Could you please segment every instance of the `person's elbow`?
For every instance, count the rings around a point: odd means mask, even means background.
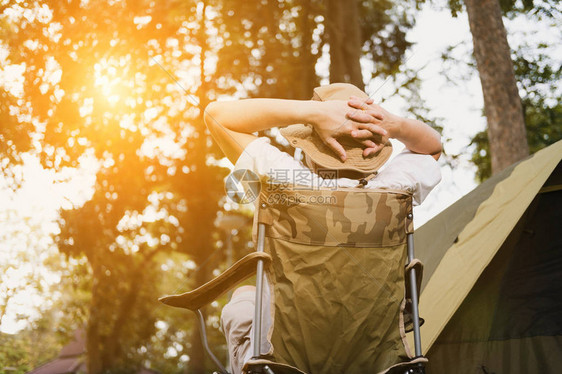
[[[220,124],[219,118],[220,112],[218,108],[219,105],[218,102],[212,102],[208,104],[204,110],[204,114],[203,118],[206,125],[209,130],[211,130]]]
[[[438,161],[442,153],[442,152],[440,149],[439,151],[431,154],[432,157],[437,161]]]
[[[437,161],[440,157],[442,153],[443,147],[441,142],[441,138],[440,134],[436,132],[436,134],[433,139],[432,142],[430,155]]]

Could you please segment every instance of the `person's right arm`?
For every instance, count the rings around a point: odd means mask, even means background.
[[[257,137],[251,133],[271,128],[288,126],[292,124],[305,123],[311,124],[320,137],[340,158],[345,159],[345,151],[335,138],[342,136],[351,136],[351,132],[359,128],[359,123],[348,118],[348,113],[355,111],[344,101],[326,101],[269,99],[244,99],[246,100],[213,102],[209,104],[205,110],[204,120],[212,135],[229,160],[235,163],[247,145]],[[386,135],[386,130],[374,124],[368,131],[372,138],[356,140],[366,148],[378,148],[377,140]]]

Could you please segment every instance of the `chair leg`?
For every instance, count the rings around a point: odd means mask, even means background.
[[[418,357],[422,356],[421,344],[420,323],[419,319],[418,298],[416,280],[416,273],[415,268],[411,268],[408,275],[409,281],[409,285],[412,299],[413,325],[415,352],[415,356]],[[409,233],[411,234],[407,234],[407,240],[408,262],[410,263],[414,258],[414,247],[413,234]]]
[[[210,357],[220,370],[220,374],[230,374],[210,349],[208,344],[206,331],[205,322],[202,312],[198,309],[196,312],[199,321],[199,325],[202,344]]]
[[[256,277],[255,310],[253,324],[253,329],[254,333],[253,340],[253,356],[257,358],[261,355],[260,349],[261,347],[261,337],[262,315],[262,294],[263,288],[264,266],[263,260],[259,260],[257,264]],[[265,225],[262,223],[258,223],[257,252],[264,252],[265,229]]]

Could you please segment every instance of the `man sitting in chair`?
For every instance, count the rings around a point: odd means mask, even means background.
[[[235,165],[235,170],[248,169],[260,176],[273,176],[276,170],[283,171],[284,183],[303,183],[294,179],[295,171],[309,169],[312,175],[310,182],[317,186],[326,185],[327,171],[335,171],[337,187],[354,187],[377,188],[407,191],[413,194],[414,205],[419,205],[436,185],[440,182],[441,176],[437,161],[442,149],[439,134],[429,126],[417,120],[406,119],[390,113],[376,104],[362,91],[352,85],[339,83],[315,88],[313,100],[251,99],[226,102],[214,102],[208,105],[205,112],[205,121],[212,135],[225,154]],[[254,312],[255,286],[243,286],[234,291],[232,298],[222,311],[221,321],[228,343],[230,360],[233,373],[240,373],[246,360],[251,357],[250,346],[250,333]],[[304,153],[304,163],[271,145],[268,138],[257,138],[253,133],[275,127],[284,127],[280,133],[295,147],[301,148]],[[389,137],[402,141],[406,148],[392,160],[378,173],[379,168],[388,160],[392,151]]]

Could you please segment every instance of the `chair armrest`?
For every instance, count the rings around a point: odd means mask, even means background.
[[[159,301],[170,306],[184,308],[195,311],[215,300],[223,294],[236,286],[236,285],[252,276],[256,271],[258,261],[263,259],[264,265],[268,265],[271,261],[271,256],[264,252],[254,252],[247,255],[235,263],[217,277],[199,287],[194,290],[177,295],[166,296],[159,298]]]

